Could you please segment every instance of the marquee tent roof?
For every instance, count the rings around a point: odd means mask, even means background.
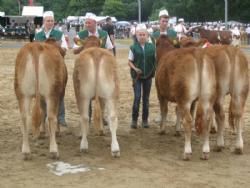
[[[24,6],[22,12],[22,16],[37,16],[41,17],[43,16],[44,8],[43,6]]]

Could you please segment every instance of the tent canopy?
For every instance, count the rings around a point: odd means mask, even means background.
[[[41,17],[43,16],[44,8],[43,6],[24,6],[22,12],[22,16],[34,16]]]

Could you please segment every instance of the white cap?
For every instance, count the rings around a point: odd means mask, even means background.
[[[53,11],[46,11],[45,13],[44,11],[43,18],[48,17],[54,17],[54,15]]]
[[[165,8],[163,11],[162,9],[159,13],[159,17],[164,16],[170,17],[169,16],[168,12]]]
[[[92,13],[88,12],[87,14],[86,12],[85,19],[91,19],[96,21],[96,15]]]
[[[138,24],[136,27],[136,31],[147,31],[147,28],[145,24]]]
[[[184,19],[183,18],[179,18],[178,21],[179,22],[184,22]]]

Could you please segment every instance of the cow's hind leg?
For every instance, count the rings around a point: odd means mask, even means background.
[[[224,147],[224,136],[225,120],[225,113],[223,107],[224,102],[223,97],[221,97],[217,99],[214,105],[214,109],[215,115],[217,126],[217,145],[215,151],[221,151]]]
[[[245,102],[246,99],[240,98],[242,99],[238,99],[241,97],[235,98],[232,97],[230,104],[230,110],[229,115],[231,120],[231,124],[236,130],[236,136],[235,153],[238,154],[242,154],[243,152],[243,140],[242,136],[243,128],[243,114]]]
[[[59,153],[58,148],[56,141],[57,122],[58,107],[59,103],[59,98],[52,98],[48,100],[47,101],[47,111],[48,125],[48,129],[50,141],[49,151],[50,149],[51,158],[56,159],[60,158],[59,157]]]
[[[92,99],[80,98],[77,103],[78,103],[78,106],[80,114],[80,119],[81,135],[82,137],[80,145],[80,152],[86,153],[87,151],[88,153],[88,142],[87,137],[89,129],[89,117],[88,113],[89,109],[89,104],[91,100]]]
[[[180,110],[180,115],[182,119],[183,117],[183,125],[185,132],[185,144],[184,149],[183,160],[190,160],[191,158],[192,153],[191,142],[192,124],[192,117],[190,113],[190,105],[186,104],[188,105],[178,105],[178,107]]]
[[[160,97],[158,96],[159,101],[160,103],[161,117],[160,130],[160,134],[165,134],[166,132],[166,124],[167,120],[168,106],[168,101],[162,97]]]
[[[198,108],[197,109],[197,113],[196,120],[197,124],[199,123],[200,123],[201,133],[202,133],[203,141],[202,152],[201,159],[206,160],[208,160],[210,151],[209,140],[209,138],[210,128],[213,121],[213,115],[212,117],[213,112],[212,105],[208,100],[203,100],[202,104],[199,104]],[[195,125],[197,126],[199,125]]]
[[[117,110],[115,103],[115,100],[111,99],[107,99],[106,102],[106,103],[108,114],[109,125],[111,133],[112,140],[111,147],[111,153],[113,157],[120,157],[120,151],[119,144],[117,140],[117,137],[116,132],[118,127],[118,123]]]
[[[31,98],[29,97],[21,97],[19,100],[19,105],[22,121],[21,129],[23,138],[22,145],[22,151],[24,160],[30,160],[31,158],[30,150],[29,139],[29,131],[31,124],[31,117],[30,110]]]

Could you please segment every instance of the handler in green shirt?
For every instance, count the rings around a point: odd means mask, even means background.
[[[156,44],[157,39],[161,36],[159,35],[167,35],[172,41],[173,39],[173,45],[175,42],[177,46],[177,34],[175,30],[171,28],[168,27],[169,17],[168,11],[166,9],[159,11],[159,22],[160,26],[158,31],[156,31],[151,35],[151,39],[153,44]],[[161,117],[159,114],[159,116],[155,118],[156,123],[161,121]],[[157,57],[156,58],[157,60]]]
[[[148,42],[148,33],[145,24],[138,24],[136,30],[136,34],[137,40],[130,48],[128,59],[128,64],[130,68],[131,76],[133,82],[134,98],[133,106],[132,111],[132,117],[131,128],[135,129],[137,128],[137,124],[139,113],[140,101],[142,96],[143,109],[142,110],[142,128],[149,128],[148,120],[149,110],[149,99],[151,88],[152,82],[152,78],[154,77],[156,65],[155,58],[155,47],[153,43]]]
[[[167,10],[164,9],[159,12],[159,22],[160,26],[158,31],[155,31],[152,35],[153,41],[151,41],[155,44],[157,39],[161,36],[159,35],[167,35],[170,39],[175,40],[177,38],[177,34],[174,29],[170,28],[168,28],[169,15]]]
[[[97,29],[96,15],[92,13],[86,13],[85,18],[85,29],[81,31],[76,35],[75,39],[84,39],[88,37],[89,36],[94,36],[98,37],[101,41],[101,48],[105,48],[109,50],[113,53],[113,46],[109,36],[107,32],[101,29]],[[76,44],[75,43],[73,47],[74,49],[74,53],[77,54],[81,51],[78,51],[82,49]]]
[[[43,16],[43,26],[41,31],[35,34],[35,41],[44,41],[49,38],[52,38],[56,40],[61,42],[61,48],[65,50],[65,52],[68,48],[67,43],[64,35],[61,31],[54,29],[54,13],[51,11],[46,11]],[[65,119],[65,114],[64,97],[60,102],[59,106],[58,121],[59,126],[66,128],[67,126]]]

